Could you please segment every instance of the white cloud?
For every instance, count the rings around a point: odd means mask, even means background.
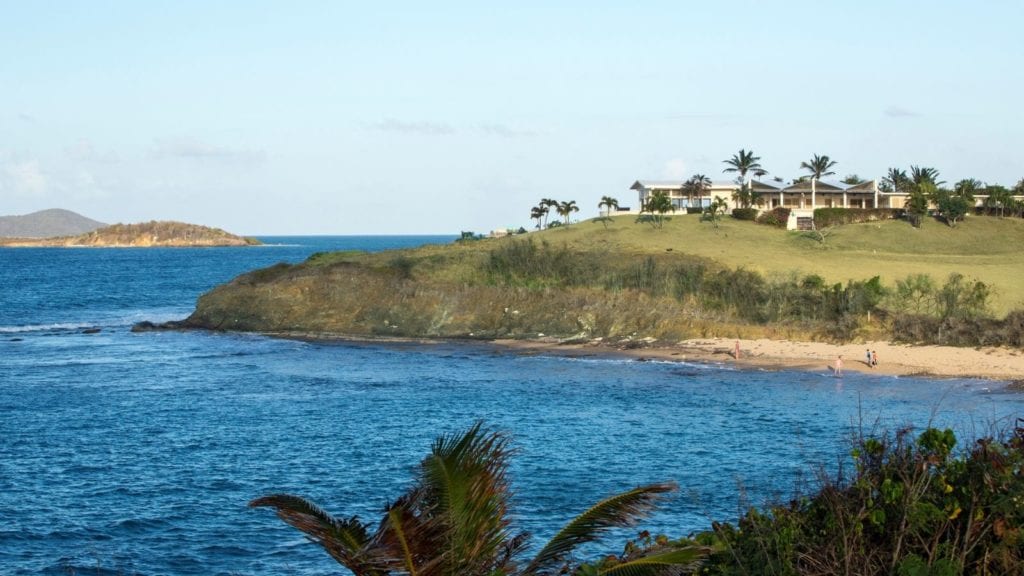
[[[668,179],[675,180],[683,180],[686,176],[687,164],[683,159],[675,158],[667,161],[663,168],[663,176]]]
[[[457,131],[449,124],[420,121],[403,121],[395,119],[387,119],[370,125],[374,129],[387,132],[393,132],[419,134],[436,136],[453,134]]]
[[[183,137],[157,139],[152,150],[152,155],[158,158],[176,158],[200,160],[214,160],[252,162],[264,162],[267,155],[265,151],[256,149],[236,149],[212,145],[193,138]]]
[[[48,179],[35,159],[24,160],[9,155],[0,158],[0,192],[14,196],[39,196],[44,194],[48,187]]]

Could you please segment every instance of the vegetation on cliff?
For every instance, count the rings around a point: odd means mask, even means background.
[[[11,246],[47,246],[62,247],[82,246],[105,247],[187,247],[242,246],[259,244],[259,240],[234,235],[217,228],[172,221],[152,221],[147,223],[127,224],[115,224],[75,236],[29,240],[24,239],[0,241],[0,244]]]
[[[998,320],[1000,308],[1008,308],[1007,295],[1021,288],[1012,280],[1024,263],[1021,255],[1004,246],[1024,237],[1024,223],[994,219],[975,228],[973,219],[958,226],[962,244],[931,243],[926,231],[903,226],[896,231],[880,223],[844,226],[826,247],[798,235],[748,222],[727,221],[716,231],[691,216],[667,221],[665,228],[636,227],[617,217],[607,229],[597,222],[514,237],[372,254],[353,252],[316,254],[300,265],[280,265],[247,274],[202,296],[188,325],[219,329],[366,336],[512,338],[545,335],[569,338],[628,340],[647,338],[670,340],[709,336],[774,337],[846,340],[861,336],[964,345],[1004,343],[1019,346],[1024,338],[1024,313],[1013,312]],[[975,256],[968,251],[984,244],[989,253]],[[899,232],[912,238],[893,241]]]

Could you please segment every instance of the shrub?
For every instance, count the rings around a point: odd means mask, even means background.
[[[733,218],[740,220],[753,221],[757,218],[758,210],[754,208],[737,208],[732,210],[732,214]]]
[[[783,207],[777,207],[770,211],[761,213],[756,220],[757,223],[781,228],[786,228],[789,220],[791,209]]]
[[[837,225],[868,222],[882,220],[895,219],[903,212],[895,209],[860,209],[838,208],[819,208],[814,210],[814,222],[817,227],[824,227]]]
[[[887,575],[1024,574],[1024,548],[1020,528],[1024,522],[1024,508],[1019,502],[1024,490],[1024,429],[1019,426],[1011,433],[982,438],[957,453],[955,436],[951,430],[926,429],[914,439],[906,428],[893,435],[860,438],[852,447],[853,476],[841,473],[835,480],[824,478],[819,492],[764,511],[750,510],[735,525],[714,523],[712,531],[696,535],[695,541],[718,550],[704,567],[701,574],[830,574]]]
[[[705,208],[701,207],[688,207],[684,210],[686,210],[685,214],[703,214]]]

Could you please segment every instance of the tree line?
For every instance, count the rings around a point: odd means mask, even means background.
[[[990,215],[1023,217],[1024,213],[1024,202],[1014,196],[1024,196],[1024,177],[1012,188],[996,184],[988,184],[973,178],[964,178],[948,188],[935,167],[911,165],[909,171],[895,167],[889,168],[879,183],[880,191],[902,193],[908,196],[904,208],[908,219],[914,227],[921,227],[926,216],[933,213],[951,227],[955,227],[976,206],[976,196],[985,196],[980,209]],[[735,174],[737,187],[730,196],[740,209],[750,209],[764,204],[763,196],[752,189],[752,178],[761,178],[769,174],[761,163],[761,158],[751,150],[742,149],[724,161],[723,173]],[[642,202],[639,221],[649,223],[656,228],[662,227],[667,215],[677,209],[666,192],[657,189]],[[793,183],[835,175],[838,162],[827,155],[814,154],[809,160],[800,162],[800,169],[807,173],[792,180]],[[703,198],[712,187],[712,180],[705,175],[698,172],[681,183],[681,190],[688,200],[688,206],[693,207],[694,198]],[[566,203],[544,198],[539,205],[531,209],[531,219],[537,220],[536,229],[547,229],[547,215],[552,208],[568,222],[568,214],[579,209],[575,207],[564,213]],[[724,199],[717,197],[707,206],[701,206],[694,209],[701,212],[705,220],[717,225],[728,206]],[[619,209],[618,199],[604,195],[598,204],[599,212],[603,207],[605,214],[601,219],[605,224],[613,209]],[[843,183],[852,185],[865,181],[856,174],[848,174],[842,179]],[[783,178],[775,177],[775,183],[784,184]]]

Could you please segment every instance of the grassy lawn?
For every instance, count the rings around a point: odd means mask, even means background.
[[[927,273],[941,283],[950,273],[958,272],[969,278],[980,280],[994,287],[993,311],[1001,315],[1014,308],[1024,308],[1024,220],[973,216],[953,229],[937,221],[926,221],[922,229],[914,229],[906,222],[890,221],[842,226],[836,229],[824,245],[797,232],[791,232],[725,217],[718,229],[701,222],[698,215],[675,215],[658,230],[647,224],[637,224],[633,216],[616,216],[608,226],[592,221],[530,234],[531,238],[624,254],[639,254],[670,251],[705,256],[732,267],[745,267],[767,274],[819,274],[831,283],[880,276],[887,285],[910,274]]]

